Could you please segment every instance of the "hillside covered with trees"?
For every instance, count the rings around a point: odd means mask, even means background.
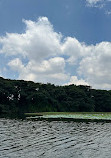
[[[0,77],[0,116],[3,117],[23,118],[24,117],[24,113],[29,112],[102,112],[111,112],[111,91],[103,90],[97,90],[93,89],[92,90],[90,86],[81,86],[83,85],[78,86],[74,85],[60,86],[56,86],[52,84],[47,84],[35,83],[31,81],[17,80],[11,80]]]

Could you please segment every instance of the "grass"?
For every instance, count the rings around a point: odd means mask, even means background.
[[[34,118],[32,119],[36,118],[49,119],[59,119],[57,120],[62,119],[82,119],[86,120],[84,119],[89,120],[109,120],[110,122],[111,118],[111,112],[41,112],[39,113],[25,113],[26,117],[29,119]]]

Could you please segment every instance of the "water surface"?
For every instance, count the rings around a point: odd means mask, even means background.
[[[97,123],[95,122],[89,123],[79,122],[81,123],[74,122],[70,122],[54,121],[50,122],[44,121],[22,121],[18,120],[0,119],[0,158],[90,158],[111,158],[111,123]]]

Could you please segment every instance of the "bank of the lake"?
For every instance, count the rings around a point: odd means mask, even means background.
[[[87,122],[92,121],[101,122],[105,121],[107,122],[111,122],[111,112],[106,112],[108,113],[104,112],[42,112],[40,113],[25,113],[26,119],[31,120],[42,120],[57,121],[73,121],[80,122],[78,121]]]

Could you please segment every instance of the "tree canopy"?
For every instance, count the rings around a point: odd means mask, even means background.
[[[53,84],[48,83],[46,84],[39,83],[35,83],[31,81],[17,80],[3,79],[5,78],[0,77],[0,115],[1,117],[5,116],[17,118],[18,117],[23,117],[25,112],[102,112],[100,111],[106,112],[110,112],[111,110],[111,91],[103,90],[97,90],[93,89],[89,86],[85,86],[79,85],[81,86],[72,85],[60,86],[56,86]]]

